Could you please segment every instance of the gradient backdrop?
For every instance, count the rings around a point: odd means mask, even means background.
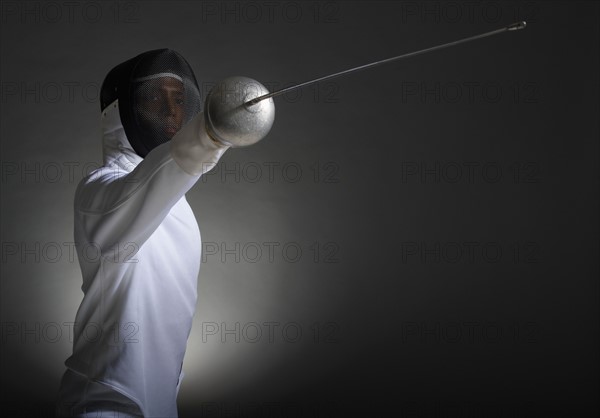
[[[480,417],[595,417],[598,413],[598,267],[599,7],[595,2],[352,1],[348,2],[85,1],[79,2],[2,1],[1,55],[2,251],[1,306],[1,416],[51,416],[64,361],[71,351],[70,329],[81,297],[81,278],[72,243],[72,201],[77,182],[101,161],[98,91],[105,74],[115,65],[146,50],[168,47],[179,51],[193,67],[205,95],[218,80],[235,74],[251,77],[274,89],[365,63],[496,29],[523,18],[528,21],[527,30],[504,34],[333,80],[276,99],[276,120],[270,135],[256,146],[228,151],[218,166],[186,195],[200,223],[204,245],[203,265],[199,277],[199,301],[186,356],[179,402],[181,417]]]

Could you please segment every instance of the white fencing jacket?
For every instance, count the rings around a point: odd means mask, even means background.
[[[84,298],[76,314],[73,353],[64,363],[69,369],[91,381],[105,385],[134,401],[145,417],[177,417],[176,397],[182,375],[182,364],[197,299],[197,280],[200,266],[201,250],[200,232],[194,215],[184,195],[205,172],[213,168],[227,148],[214,143],[205,133],[203,114],[199,114],[181,129],[171,141],[157,147],[143,159],[135,153],[126,137],[119,115],[117,100],[102,113],[104,166],[94,171],[80,182],[76,191],[74,209],[74,231],[77,253],[82,273]],[[80,387],[81,393],[69,394],[69,398],[80,399],[85,408],[86,387]]]

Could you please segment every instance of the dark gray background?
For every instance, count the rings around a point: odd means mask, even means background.
[[[186,195],[200,224],[206,251],[199,279],[199,303],[185,361],[186,376],[179,396],[180,416],[278,416],[527,417],[598,416],[598,69],[599,10],[596,2],[202,2],[183,1],[67,2],[2,2],[1,61],[2,92],[1,133],[2,168],[1,397],[3,416],[48,416],[71,346],[68,331],[82,296],[78,263],[71,257],[73,192],[80,178],[101,160],[97,90],[109,68],[141,52],[166,46],[179,51],[192,64],[204,94],[224,76],[245,75],[277,88],[346,68],[491,30],[524,18],[530,23],[525,31],[504,34],[367,71],[276,99],[276,121],[268,137],[253,147],[228,151],[217,168]],[[239,338],[226,332],[240,324]],[[275,323],[272,340],[265,323]],[[268,258],[268,245],[274,245],[273,259]]]

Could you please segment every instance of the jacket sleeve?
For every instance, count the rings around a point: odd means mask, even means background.
[[[204,127],[203,113],[199,113],[174,136],[172,140],[153,149],[130,173],[115,166],[101,168],[82,181],[77,189],[75,199],[75,221],[83,230],[88,242],[100,249],[101,254],[131,254],[131,251],[120,250],[133,248],[137,251],[162,222],[172,208],[198,180],[201,175],[213,168],[228,147],[217,144],[209,138]]]

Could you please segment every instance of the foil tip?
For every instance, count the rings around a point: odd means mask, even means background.
[[[512,24],[508,26],[507,27],[509,31],[520,30],[525,28],[527,24],[526,21],[521,21]]]

